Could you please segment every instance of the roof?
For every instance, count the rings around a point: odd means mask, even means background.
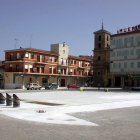
[[[136,30],[136,31],[125,32],[117,34],[114,34],[109,37],[115,37],[127,35],[133,34],[140,33],[140,30]]]
[[[95,32],[94,31],[94,35],[96,33],[101,33],[105,32],[106,33],[111,34],[111,33],[103,29],[101,29]]]
[[[86,57],[81,57],[69,55],[68,57],[70,58],[74,58],[75,59],[88,61],[93,61],[93,59],[92,59],[89,57],[90,58]]]
[[[20,48],[20,49],[6,50],[4,51],[6,52],[19,51],[30,51],[42,53],[45,53],[53,55],[57,55],[58,57],[59,54],[48,51],[34,48]]]

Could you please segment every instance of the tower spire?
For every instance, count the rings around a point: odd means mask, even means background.
[[[103,28],[103,18],[102,20],[102,30]]]

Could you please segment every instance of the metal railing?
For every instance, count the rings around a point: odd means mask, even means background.
[[[25,58],[17,57],[12,57],[10,58],[6,58],[6,61],[12,61],[23,60]]]

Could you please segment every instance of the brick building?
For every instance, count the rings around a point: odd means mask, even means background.
[[[104,86],[104,84],[102,76],[105,75],[107,76],[108,80],[106,87],[107,86],[113,86],[113,78],[111,74],[110,76],[110,37],[111,33],[103,29],[103,25],[102,24],[102,29],[95,32],[94,33],[94,48],[93,53],[94,57],[93,62],[93,86],[98,86],[99,83],[101,85],[99,86]]]
[[[12,50],[6,50],[5,53],[5,88],[24,88],[27,83],[35,83],[38,81],[40,85],[44,86],[47,84],[54,82],[58,83],[58,86],[62,86],[63,87],[67,86],[67,84],[76,84],[82,86],[84,85],[84,82],[83,77],[86,76],[90,79],[92,76],[93,72],[92,67],[92,63],[93,57],[84,56],[80,56],[78,57],[69,55],[69,46],[64,43],[62,44],[53,44],[51,45],[51,49],[52,50],[48,51],[32,48],[23,48]]]

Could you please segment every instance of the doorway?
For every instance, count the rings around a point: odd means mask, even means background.
[[[108,79],[108,86],[111,86],[111,79]]]
[[[48,79],[46,78],[42,78],[42,86],[44,87],[48,85]]]
[[[115,77],[115,86],[120,87],[121,85],[121,77]]]
[[[61,79],[61,87],[65,87],[65,79]]]

